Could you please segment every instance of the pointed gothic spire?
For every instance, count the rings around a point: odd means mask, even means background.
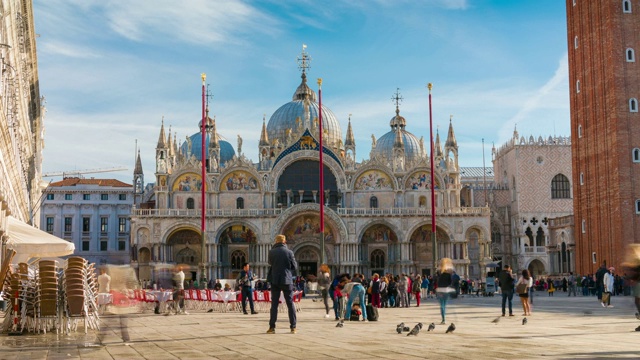
[[[266,115],[267,114],[263,115],[263,122],[260,139],[259,144],[259,146],[269,146],[269,142],[267,130],[266,125]]]
[[[442,149],[439,135],[439,131],[438,129],[436,134],[435,149],[435,156],[442,156]]]
[[[140,151],[138,148],[138,152],[135,166],[134,171],[134,175],[138,175],[143,174],[143,171],[141,161]]]
[[[355,140],[352,128],[351,121],[350,116],[351,118],[351,114],[349,114],[349,118],[348,125],[345,142],[344,145],[347,146],[351,146],[355,145]]]
[[[171,141],[171,127],[170,125],[167,138],[168,152],[168,156],[171,157],[174,155],[174,150]]]
[[[162,118],[162,123],[159,138],[157,146],[157,148],[165,148],[167,144],[166,141],[164,126],[164,115]]]
[[[445,147],[457,148],[457,142],[455,137],[453,128],[452,123],[452,119],[453,115],[451,115],[450,118],[450,122],[449,126],[448,135],[445,145]]]

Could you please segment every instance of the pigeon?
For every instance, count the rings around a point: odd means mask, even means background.
[[[344,325],[344,320],[340,320],[336,325],[336,327],[343,327]]]
[[[403,329],[404,332],[406,332],[410,331],[410,327],[406,326],[404,326]]]
[[[417,336],[421,329],[423,325],[422,323],[419,323],[414,326],[414,328],[406,335],[408,336],[412,335]]]
[[[522,325],[526,325],[528,320],[527,320],[526,316],[524,319],[523,317],[522,324]]]
[[[399,325],[398,323],[396,330],[398,334],[402,333],[402,332],[404,328],[404,323],[400,323]]]
[[[213,312],[213,309],[210,309],[206,312],[210,313]]]
[[[593,312],[588,310],[583,312],[585,316],[586,315],[590,315],[594,313]]]
[[[451,323],[449,327],[447,328],[446,333],[452,333],[456,328],[454,323]]]
[[[431,325],[430,323],[427,331],[431,331],[435,329],[435,323],[432,322]]]
[[[638,312],[636,312],[635,315],[636,319],[640,320],[640,313]]]
[[[501,318],[502,317],[496,317],[493,321],[492,319],[492,323],[498,324]]]

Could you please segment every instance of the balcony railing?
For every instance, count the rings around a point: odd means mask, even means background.
[[[546,253],[546,247],[542,246],[525,246],[524,249],[525,253]]]
[[[336,210],[339,215],[350,216],[426,216],[431,215],[431,210],[426,208],[338,208]],[[206,209],[206,217],[246,217],[269,216],[278,216],[287,208],[274,208],[272,209]],[[201,210],[197,209],[133,209],[132,216],[141,217],[201,217]],[[458,208],[436,209],[436,215],[463,216],[488,216],[490,212],[489,208],[483,207],[462,207]]]

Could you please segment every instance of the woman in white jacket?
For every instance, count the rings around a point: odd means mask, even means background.
[[[608,270],[608,272],[604,274],[603,282],[604,286],[604,291],[606,294],[602,299],[602,306],[605,307],[613,307],[610,303],[611,294],[613,293],[614,287],[614,278],[613,274],[615,270],[612,266]]]

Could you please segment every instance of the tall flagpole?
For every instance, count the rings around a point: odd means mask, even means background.
[[[202,165],[201,174],[201,232],[202,236],[201,243],[201,251],[202,271],[200,279],[201,283],[206,278],[206,233],[205,228],[206,206],[206,199],[205,195],[206,187],[206,158],[205,154],[206,144],[206,121],[207,123],[205,108],[205,91],[206,73],[201,73],[202,83],[202,110],[201,133],[201,161]]]
[[[436,232],[436,219],[435,196],[435,186],[434,163],[434,147],[433,132],[432,109],[432,97],[431,92],[433,84],[429,82],[427,86],[429,91],[429,114],[430,136],[430,146],[431,152],[430,156],[431,188],[431,212],[432,232],[431,236],[432,244],[433,264],[433,268],[434,276],[437,268],[437,261],[438,255],[437,255]]]
[[[324,191],[323,160],[323,143],[322,110],[322,98],[321,91],[322,79],[318,77],[317,82],[319,87],[318,91],[319,103],[319,111],[318,109],[319,117],[319,171],[320,213],[320,222],[321,244],[321,264],[325,264],[325,245],[324,222]]]

